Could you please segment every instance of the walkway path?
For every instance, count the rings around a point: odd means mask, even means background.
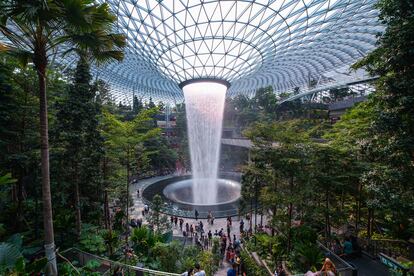
[[[368,257],[363,254],[362,256],[355,259],[349,261],[349,263],[354,265],[358,270],[358,276],[373,276],[371,275],[380,276],[385,276],[390,275],[387,268],[377,260],[374,260]]]
[[[142,216],[142,211],[144,208],[144,204],[141,197],[137,197],[137,191],[139,188],[141,196],[144,188],[148,185],[161,180],[171,177],[172,176],[161,176],[148,179],[139,180],[137,184],[131,184],[130,188],[131,194],[134,200],[134,206],[130,208],[130,214],[131,218],[142,218],[144,223],[146,222],[146,218]],[[363,276],[369,276],[373,275],[380,276],[385,276],[389,275],[387,268],[376,260],[373,260],[365,256],[349,261],[358,268],[358,275]],[[186,218],[184,220],[184,229],[186,223],[195,225],[199,223],[200,220],[203,222],[205,234],[210,230],[211,230],[214,235],[215,230],[220,231],[221,227],[227,236],[227,221],[225,218],[215,219],[213,225],[209,224],[206,219],[202,219],[197,220]],[[236,235],[236,239],[240,237],[239,225],[240,221],[238,217],[232,217],[231,236],[233,240],[233,235]],[[224,260],[222,265],[216,273],[215,276],[226,276],[228,268],[230,268],[230,264]],[[183,234],[178,225],[177,226],[173,225],[173,236],[182,238]],[[244,219],[244,225],[245,229],[249,227],[248,221]],[[265,222],[267,218],[263,217],[263,222]],[[258,216],[258,224],[260,221],[260,216]]]
[[[139,188],[141,196],[144,188],[148,185],[161,180],[171,177],[172,176],[162,176],[143,180],[139,180],[137,184],[131,184],[130,189],[134,202],[134,206],[130,208],[130,217],[136,219],[141,218],[145,224],[146,220],[146,217],[141,215],[144,208],[144,204],[141,197],[137,197],[137,191]],[[210,229],[214,235],[216,230],[219,231],[222,229],[227,236],[227,222],[226,218],[216,219],[214,220],[214,224],[212,225],[208,223],[207,219],[202,219],[194,220],[196,219],[184,218],[184,229],[186,223],[197,225],[201,220],[203,223],[203,227],[206,234]],[[231,238],[233,239],[234,234],[238,240],[240,237],[240,219],[237,217],[232,217]],[[231,266],[227,261],[223,260],[222,264],[218,271],[215,274],[215,276],[227,276],[227,271]],[[180,228],[178,223],[176,227],[173,223],[172,231],[173,229],[173,236],[182,238],[183,234]],[[245,218],[244,220],[244,225],[245,229],[248,228],[249,224]],[[260,221],[260,217],[258,215],[258,222]],[[265,221],[265,218],[262,220]]]

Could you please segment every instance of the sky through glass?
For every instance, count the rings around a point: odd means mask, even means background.
[[[248,0],[229,1],[205,0],[106,0],[117,15],[119,30],[127,35],[128,47],[124,62],[107,66],[99,72],[102,78],[107,79],[118,93],[136,94],[146,98],[150,96],[168,101],[182,101],[183,95],[177,84],[183,81],[196,78],[217,78],[229,81],[232,86],[227,94],[232,95],[239,93],[252,94],[258,88],[270,85],[278,92],[283,92],[297,86],[302,86],[312,79],[318,79],[322,75],[341,68],[345,68],[375,48],[376,34],[383,29],[377,19],[378,13],[374,7],[376,0]]]

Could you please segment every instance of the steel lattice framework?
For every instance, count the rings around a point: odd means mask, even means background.
[[[241,0],[235,1],[195,0],[106,0],[118,17],[118,29],[127,35],[128,47],[125,59],[122,63],[115,63],[98,70],[101,78],[106,79],[111,85],[114,92],[120,95],[129,95],[133,93],[166,101],[182,101],[182,93],[178,86],[181,81],[197,78],[215,78],[227,80],[232,85],[228,93],[231,96],[240,93],[251,94],[258,88],[271,85],[277,91],[282,92],[298,86],[302,86],[312,78],[316,79],[328,71],[351,64],[365,55],[375,47],[376,35],[384,29],[379,22],[374,0]]]

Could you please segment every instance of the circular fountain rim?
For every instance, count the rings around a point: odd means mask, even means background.
[[[175,186],[179,186],[183,184],[184,182],[188,182],[188,186],[182,187],[183,188],[187,187],[192,186],[192,182],[193,180],[192,178],[190,179],[186,179],[175,182],[172,183],[166,186],[162,191],[164,196],[169,199],[173,201],[181,204],[206,207],[211,206],[216,206],[228,204],[233,203],[239,200],[240,200],[241,194],[241,184],[237,181],[230,179],[221,178],[217,178],[216,181],[221,184],[227,183],[224,185],[227,186],[237,186],[236,189],[240,190],[240,194],[238,196],[234,197],[230,200],[225,201],[217,202],[210,204],[196,203],[188,201],[181,200],[177,198],[171,198],[166,191],[167,190],[172,188]]]
[[[160,179],[155,179],[144,186],[141,194],[143,202],[151,207],[153,196],[157,194],[161,196],[165,202],[161,212],[168,215],[190,218],[195,218],[194,213],[196,209],[199,214],[198,218],[207,218],[210,210],[212,211],[215,218],[224,218],[230,216],[236,216],[240,214],[240,204],[241,197],[236,201],[226,204],[208,206],[192,205],[173,202],[169,199],[165,197],[162,191],[167,185],[180,180],[191,179],[192,175],[184,175],[180,176],[170,176]],[[222,172],[219,177],[220,178],[230,179],[240,183],[241,177],[241,173],[227,172]]]
[[[229,89],[231,85],[227,80],[215,78],[194,78],[196,79],[192,79],[186,80],[182,82],[178,85],[180,89],[184,89],[182,88],[190,84],[204,82],[211,82],[221,84],[227,87],[227,89]]]

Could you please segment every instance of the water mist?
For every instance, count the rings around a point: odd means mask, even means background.
[[[210,205],[215,205],[217,198],[217,182],[221,140],[223,115],[225,98],[227,87],[220,83],[204,81],[202,82],[196,82],[185,85],[183,89],[185,100],[186,112],[192,171],[193,183],[193,200],[195,204]]]

